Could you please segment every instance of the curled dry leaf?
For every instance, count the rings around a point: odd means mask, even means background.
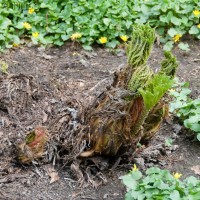
[[[47,171],[49,176],[50,176],[51,180],[50,179],[50,184],[51,184],[59,180],[60,178],[57,171],[52,167],[49,167]]]
[[[200,165],[196,165],[196,166],[191,167],[191,170],[193,170],[195,174],[200,175]]]
[[[28,163],[34,160],[35,159],[42,157],[44,153],[44,147],[48,139],[47,134],[48,132],[46,128],[44,127],[37,127],[36,129],[30,132],[29,132],[25,138],[24,142],[18,145],[18,160],[23,163]]]

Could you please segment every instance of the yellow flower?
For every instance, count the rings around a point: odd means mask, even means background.
[[[29,29],[33,28],[32,27],[29,23],[25,22],[23,24],[24,28]]]
[[[38,32],[33,32],[32,35],[34,38],[38,38],[39,34]]]
[[[198,10],[194,10],[193,13],[197,18],[200,14],[200,11]]]
[[[107,37],[101,37],[99,40],[101,44],[103,44],[107,43]]]
[[[18,47],[19,45],[20,44],[13,43],[12,47],[13,46],[14,47]]]
[[[128,36],[127,35],[123,35],[119,37],[125,42],[128,40]]]
[[[173,175],[175,179],[179,179],[182,175],[183,174],[180,174],[176,172],[177,173],[173,173]]]
[[[178,42],[182,36],[182,34],[176,34],[173,38],[174,43],[175,42]]]
[[[200,24],[199,24],[197,26],[200,30]]]
[[[138,171],[138,169],[135,163],[132,169],[132,171]]]
[[[70,38],[72,39],[70,40],[75,40],[82,37],[82,34],[80,33],[75,33],[73,34],[72,34]]]
[[[34,13],[35,10],[33,8],[29,8],[28,13],[30,14]]]

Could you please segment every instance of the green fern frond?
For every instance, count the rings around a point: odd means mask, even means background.
[[[145,24],[147,25],[135,25],[133,29],[132,38],[127,47],[127,53],[128,61],[129,65],[135,68],[144,64],[145,64],[149,56],[153,46],[155,38],[155,30],[150,27],[149,24]]]
[[[175,56],[171,54],[173,53],[166,51],[164,53],[165,58],[161,63],[161,71],[160,69],[159,74],[164,74],[171,77],[172,78],[174,78],[175,75],[178,67],[178,63]]]
[[[147,65],[143,65],[141,66],[135,70],[131,77],[130,81],[128,83],[128,89],[134,92],[135,92],[141,87],[145,87],[148,81],[152,78],[153,74],[153,72]]]
[[[145,107],[149,112],[159,101],[167,91],[172,85],[173,84],[173,80],[170,79],[170,77],[163,74],[156,74],[153,78],[144,89],[142,88],[141,88],[138,90],[142,96],[144,101]]]

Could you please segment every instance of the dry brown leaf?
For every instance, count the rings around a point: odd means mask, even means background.
[[[200,175],[200,165],[196,165],[196,166],[191,167],[191,170],[193,170],[195,174]]]
[[[48,174],[50,177],[51,178],[50,183],[51,184],[59,180],[60,178],[57,171],[52,167],[49,167],[48,170]]]
[[[48,116],[44,110],[43,112],[43,123],[44,123],[48,120]]]
[[[48,135],[47,137],[48,132],[46,128],[44,127],[38,127],[33,130],[34,131],[29,132],[22,143],[18,145],[18,160],[23,163],[28,163],[34,160],[35,159],[40,158],[42,157],[44,153],[44,149],[45,145],[48,140]]]

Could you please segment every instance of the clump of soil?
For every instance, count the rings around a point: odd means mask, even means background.
[[[108,161],[100,157],[92,158],[88,161],[90,165],[94,165],[94,168],[84,169],[86,173],[88,184],[84,183],[80,186],[81,172],[79,178],[77,175],[79,163],[63,163],[60,159],[66,160],[67,152],[61,150],[68,144],[65,140],[67,134],[66,129],[70,131],[70,126],[76,125],[78,129],[80,121],[76,121],[76,114],[81,113],[81,109],[90,105],[93,101],[112,81],[114,72],[126,64],[126,57],[124,49],[110,50],[106,49],[96,48],[91,52],[86,52],[79,47],[68,44],[60,48],[52,48],[45,50],[40,47],[23,47],[9,50],[4,54],[0,54],[0,60],[5,61],[9,66],[7,75],[1,73],[0,82],[0,151],[1,158],[0,163],[0,199],[41,199],[45,200],[54,199],[109,199],[111,200],[124,199],[125,189],[118,178],[129,171],[135,162],[143,170],[148,167],[156,165],[160,167],[167,168],[172,172],[177,171],[185,175],[183,176],[191,175],[195,176],[194,172],[189,168],[200,163],[198,152],[200,152],[200,144],[189,137],[188,138],[185,130],[176,122],[171,119],[167,121],[154,139],[148,144],[139,148],[135,155],[112,160],[109,170],[107,167]],[[25,165],[19,166],[16,160],[16,155],[15,146],[23,140],[28,132],[38,126],[46,127],[49,131],[49,136],[50,142],[47,148],[51,150],[52,154],[46,154],[42,161],[35,162],[30,165]],[[185,53],[176,48],[174,52],[180,64],[178,75],[182,81],[189,81],[193,92],[191,96],[198,98],[200,95],[199,87],[200,83],[199,77],[200,73],[198,54],[200,48],[197,42],[190,41],[191,51]],[[161,57],[163,57],[161,47],[155,46],[148,63],[156,70]],[[172,137],[174,141],[171,147],[166,147],[165,140]],[[55,178],[56,172],[59,180],[50,184]],[[98,190],[86,186],[94,185]],[[69,134],[66,138],[71,138]],[[55,134],[59,131],[61,134]],[[60,144],[58,152],[58,148],[58,143]],[[99,166],[97,171],[96,166]]]

